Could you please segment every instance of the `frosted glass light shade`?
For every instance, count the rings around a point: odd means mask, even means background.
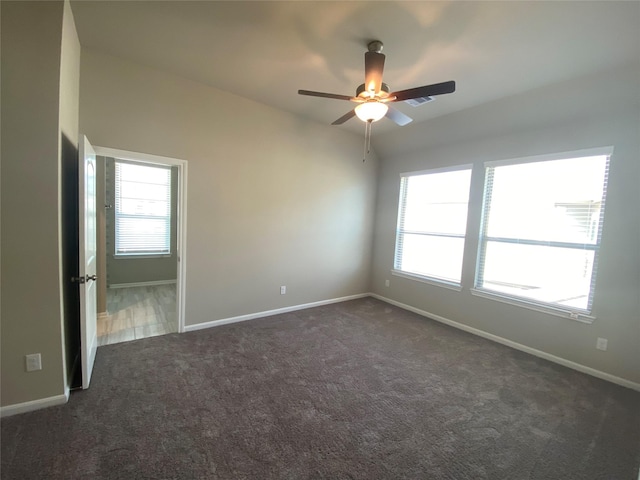
[[[355,112],[359,119],[365,122],[371,121],[374,122],[379,120],[384,117],[388,110],[388,106],[386,104],[378,102],[365,102],[367,103],[362,103],[355,108]]]

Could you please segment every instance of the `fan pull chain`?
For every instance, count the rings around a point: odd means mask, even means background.
[[[372,131],[372,121],[368,120],[365,125],[365,136],[364,155],[363,162],[365,162],[367,155],[370,151],[371,129]]]

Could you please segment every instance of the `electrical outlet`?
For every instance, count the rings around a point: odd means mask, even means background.
[[[26,367],[26,371],[29,372],[40,370],[42,369],[41,356],[40,352],[35,354],[31,354],[25,355]]]
[[[385,286],[388,287],[390,286],[390,282],[387,278],[385,281]]]
[[[608,340],[604,338],[597,338],[596,347],[599,350],[606,351],[607,349],[608,344]]]
[[[282,295],[286,294],[286,286],[281,286],[280,289],[280,294]]]

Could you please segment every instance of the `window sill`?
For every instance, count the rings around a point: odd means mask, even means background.
[[[531,302],[521,299],[481,289],[473,288],[470,290],[473,295],[508,304],[551,315],[568,319],[582,323],[591,324],[596,320],[596,317],[587,314],[555,307],[548,305]]]
[[[460,292],[462,289],[461,285],[452,282],[448,282],[444,280],[437,279],[432,277],[428,277],[417,274],[410,273],[395,269],[392,269],[391,272],[392,275],[401,277],[436,286]]]
[[[144,259],[152,259],[167,258],[171,258],[173,254],[141,254],[137,253],[135,254],[113,254],[113,258],[117,260],[123,260]]]

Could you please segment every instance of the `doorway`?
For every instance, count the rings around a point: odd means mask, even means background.
[[[183,160],[95,146],[99,164],[98,209],[98,277],[103,279],[98,295],[98,346],[184,331],[184,289],[186,246],[186,212],[187,162]],[[162,194],[157,196],[166,189],[167,217],[163,218]],[[149,189],[155,193],[149,198],[140,193]]]

